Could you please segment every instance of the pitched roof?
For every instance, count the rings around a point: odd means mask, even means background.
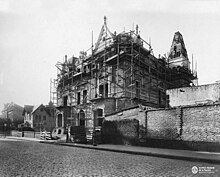
[[[33,114],[42,104],[40,105],[34,105],[33,109],[31,113]]]
[[[31,113],[33,114],[38,108],[42,106],[44,110],[49,114],[47,115],[51,115],[50,112],[49,107],[48,109],[46,105],[45,107],[42,103],[41,105],[35,105]]]
[[[106,19],[106,17],[104,17],[104,23],[101,29],[101,31],[99,35],[98,39],[95,45],[94,53],[97,53],[103,50],[104,50],[105,47],[109,45],[113,42],[112,37],[113,39],[114,34],[110,32],[110,31],[107,26]]]
[[[35,106],[29,105],[24,105],[24,112],[31,113],[33,111],[33,107]]]

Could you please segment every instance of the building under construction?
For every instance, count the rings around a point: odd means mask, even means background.
[[[106,18],[104,18],[104,23],[97,41],[91,48],[91,54],[89,55],[85,52],[80,52],[80,57],[74,57],[68,58],[66,55],[63,62],[58,62],[56,66],[58,70],[57,79],[51,81],[51,99],[58,109],[56,127],[66,127],[67,125],[80,126],[84,126],[89,129],[97,126],[101,126],[103,120],[106,115],[137,105],[142,105],[147,107],[162,108],[169,106],[169,99],[166,95],[166,89],[175,88],[193,85],[198,76],[190,68],[190,64],[182,35],[178,32],[175,33],[171,47],[170,54],[166,57],[154,57],[151,47],[139,34],[138,27],[134,30],[127,32],[123,32],[119,34],[113,33],[107,28]]]

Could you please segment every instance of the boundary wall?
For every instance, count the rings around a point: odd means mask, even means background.
[[[198,150],[203,150],[220,151],[220,104],[211,104],[209,105],[197,105],[178,107],[167,109],[154,110],[150,110],[146,111],[146,132],[145,137],[149,142],[147,143],[157,142],[156,144],[161,140],[174,143],[175,140],[176,145],[185,146]]]

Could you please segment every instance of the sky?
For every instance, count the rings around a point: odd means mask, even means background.
[[[91,47],[93,33],[94,43],[97,39],[104,21],[104,16],[107,16],[107,24],[110,31],[119,33],[124,31],[129,31],[138,24],[141,37],[146,41],[151,41],[153,52],[155,56],[167,54],[170,49],[173,37],[175,32],[180,31],[183,37],[190,61],[193,54],[194,68],[196,61],[199,81],[199,85],[208,84],[213,83],[220,80],[219,58],[220,44],[220,2],[217,0],[0,0],[0,112],[4,103],[13,102],[22,106],[27,105],[32,105],[47,104],[50,100],[50,78],[55,79],[57,71],[55,64],[59,61],[63,61],[65,54],[69,57],[74,56],[78,57],[80,51],[85,51]]]

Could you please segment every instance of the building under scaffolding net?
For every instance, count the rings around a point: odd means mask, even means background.
[[[152,53],[151,47],[146,41],[141,38],[137,26],[135,31],[123,32],[119,34],[111,33],[107,26],[105,17],[104,22],[96,44],[91,46],[91,56],[85,52],[81,52],[79,57],[65,58],[64,62],[58,62],[56,66],[58,70],[57,79],[51,81],[51,100],[56,106],[59,111],[57,115],[57,127],[66,127],[67,125],[80,126],[84,126],[89,129],[90,128],[101,126],[103,120],[106,115],[137,105],[141,105],[149,107],[159,108],[168,106],[168,99],[166,95],[166,89],[188,86],[192,86],[197,77],[195,72],[190,69],[190,64],[184,42],[182,36],[179,32],[175,33],[170,52],[168,58],[162,57],[156,58]]]

